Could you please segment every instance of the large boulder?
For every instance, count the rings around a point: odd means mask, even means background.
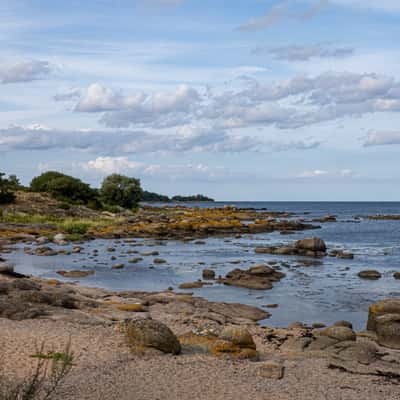
[[[378,343],[383,346],[396,349],[400,349],[400,299],[386,299],[370,306],[368,318],[367,329],[376,333],[377,335]]]
[[[156,349],[165,353],[179,354],[181,351],[181,346],[179,341],[175,334],[165,325],[158,321],[150,319],[142,319],[140,320],[132,320],[126,323],[126,335],[130,345],[135,348],[151,348]]]
[[[325,252],[327,248],[325,242],[321,239],[317,237],[312,237],[314,238],[307,238],[300,240],[295,243],[295,248],[303,250],[307,250],[315,252]]]

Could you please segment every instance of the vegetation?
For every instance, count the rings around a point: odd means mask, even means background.
[[[53,196],[54,198],[63,202],[67,202],[77,204],[88,204],[93,201],[93,205],[96,205],[97,191],[79,179],[54,171],[48,171],[33,179],[30,186],[30,189],[35,192],[46,192]]]
[[[0,204],[5,204],[12,203],[14,202],[16,198],[14,192],[14,191],[18,189],[19,185],[19,181],[15,175],[10,175],[7,179],[5,174],[0,172]]]
[[[168,196],[159,194],[154,192],[144,191],[143,190],[141,201],[146,202],[170,202],[171,200]]]
[[[112,174],[104,179],[100,191],[100,198],[104,204],[112,206],[118,206],[129,209],[136,208],[142,198],[142,190],[140,184],[140,179],[132,178],[118,174]]]
[[[183,196],[179,195],[172,197],[172,201],[183,202],[214,202],[214,199],[210,198],[200,194],[196,195],[190,196]]]
[[[37,359],[36,366],[32,374],[23,380],[12,380],[8,377],[6,377],[3,362],[0,366],[0,400],[50,400],[70,372],[73,366],[74,355],[70,349],[70,344],[69,342],[63,352],[53,352],[43,353],[44,345],[43,343],[39,352],[31,357]]]

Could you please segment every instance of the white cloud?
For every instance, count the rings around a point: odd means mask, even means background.
[[[331,178],[329,179],[336,178],[353,178],[360,177],[353,170],[349,169],[344,169],[333,171],[324,170],[320,169],[314,169],[316,170],[311,170],[302,172],[298,177],[301,178]]]
[[[44,77],[50,74],[52,70],[52,68],[49,62],[37,60],[35,61],[23,62],[11,65],[0,65],[0,80],[2,84],[6,84],[28,82],[36,80]]]
[[[400,145],[400,131],[370,131],[367,136],[364,142],[364,146],[367,147],[371,146],[390,145]]]
[[[333,48],[319,44],[315,45],[302,45],[304,46],[297,45],[273,48],[258,47],[253,50],[254,54],[268,52],[277,60],[296,61],[308,61],[317,58],[343,58],[351,55],[354,53],[354,49],[347,47],[341,47]]]

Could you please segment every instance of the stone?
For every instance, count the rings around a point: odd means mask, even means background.
[[[124,264],[120,263],[122,264],[116,264],[112,266],[112,269],[122,269],[124,268]]]
[[[254,359],[258,358],[258,355],[254,341],[250,333],[246,328],[235,326],[225,326],[216,340],[211,347],[211,352],[217,356],[228,356],[229,358],[240,359]]]
[[[360,271],[358,274],[359,277],[363,279],[376,280],[381,278],[381,273],[375,270],[363,270],[365,271]]]
[[[209,269],[205,269],[202,271],[202,275],[203,279],[205,279],[210,280],[215,279],[215,275],[216,275],[214,270]]]
[[[77,270],[67,271],[61,270],[56,272],[63,277],[72,278],[80,278],[89,276],[94,274],[94,271],[90,270],[89,271]]]
[[[144,259],[140,257],[136,257],[136,258],[129,259],[128,262],[131,263],[137,263],[143,260]]]
[[[161,258],[155,258],[153,261],[153,263],[158,264],[162,264],[166,263],[166,260]]]
[[[258,371],[258,375],[265,378],[279,380],[283,378],[284,374],[284,367],[281,362],[273,361],[269,361],[264,363],[259,367]]]
[[[322,239],[315,237],[311,238],[307,238],[300,240],[295,243],[295,247],[298,249],[306,250],[310,250],[316,252],[325,252],[327,248],[325,243]]]
[[[165,353],[171,353],[176,355],[181,352],[181,346],[179,341],[175,334],[164,324],[158,321],[150,319],[143,319],[139,320],[132,320],[127,322],[125,331],[128,342],[133,348],[151,348],[159,350]]]
[[[339,326],[332,326],[320,331],[320,335],[330,337],[328,338],[334,339],[340,342],[343,341],[354,341],[356,340],[356,336],[355,332],[351,329],[347,327]]]
[[[59,233],[55,235],[53,239],[53,243],[54,243],[58,245],[64,245],[68,243],[68,242],[65,235],[61,233]]]
[[[346,327],[350,329],[353,329],[353,326],[351,322],[346,321],[342,320],[343,321],[338,321],[333,324],[333,326],[342,327]]]
[[[187,289],[202,288],[204,284],[204,283],[200,281],[197,281],[193,282],[189,282],[180,284],[179,287],[181,289]]]
[[[385,314],[377,317],[376,322],[376,330],[378,342],[382,346],[394,349],[400,350],[400,314]]]
[[[394,279],[399,280],[400,280],[400,272],[395,272],[393,275]]]

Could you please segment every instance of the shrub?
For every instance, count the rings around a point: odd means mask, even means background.
[[[142,191],[139,179],[129,177],[117,174],[112,174],[104,179],[100,191],[101,199],[105,205],[118,206],[130,209],[135,208],[138,204],[142,197]]]
[[[91,200],[95,199],[97,195],[97,191],[79,179],[54,171],[48,171],[33,179],[30,186],[31,190],[35,192],[44,192],[48,193],[56,199],[60,201],[78,204],[86,204]]]
[[[68,343],[64,352],[51,352],[43,353],[44,344],[43,343],[38,353],[30,357],[37,358],[37,363],[33,373],[23,380],[11,380],[6,377],[2,369],[3,365],[0,365],[0,399],[9,400],[41,400],[50,399],[72,369],[73,365],[74,356],[70,349],[70,344]]]
[[[5,174],[0,172],[0,204],[5,204],[12,203],[14,202],[16,198],[14,192],[14,191],[18,189],[19,185],[19,181],[15,175],[10,175],[7,179]]]

